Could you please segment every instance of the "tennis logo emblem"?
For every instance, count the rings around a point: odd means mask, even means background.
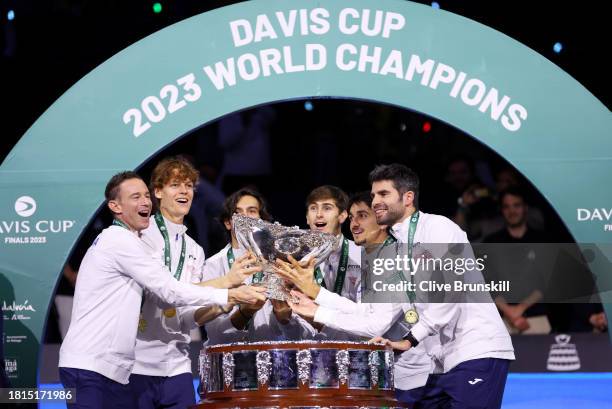
[[[574,371],[579,370],[581,366],[576,345],[570,342],[570,335],[560,334],[555,337],[555,343],[551,345],[547,363],[547,370],[552,371]]]
[[[29,217],[34,214],[37,208],[36,201],[32,197],[28,196],[20,196],[16,201],[14,207],[15,211],[19,216],[24,217]]]

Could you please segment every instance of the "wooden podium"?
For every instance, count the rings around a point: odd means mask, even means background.
[[[361,409],[391,409],[408,407],[395,399],[393,389],[393,352],[382,345],[352,342],[326,341],[297,341],[293,342],[269,342],[241,343],[210,346],[200,352],[201,402],[193,408],[208,409]]]

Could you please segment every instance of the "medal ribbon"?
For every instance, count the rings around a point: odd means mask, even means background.
[[[412,273],[412,263],[411,263],[414,240],[415,235],[419,217],[419,213],[417,209],[411,217],[410,220],[408,235],[408,247],[409,265],[409,269],[410,273]],[[390,235],[383,243],[383,247],[390,244],[397,242],[397,239]],[[411,303],[414,303],[416,296],[414,291],[407,291],[407,294]],[[403,273],[400,269],[399,275],[402,280],[407,281]],[[410,281],[412,285],[414,285],[413,274],[410,275]]]
[[[164,240],[164,260],[165,264],[171,272],[171,265],[170,242],[167,228],[166,226],[163,217],[160,213],[156,213],[154,216],[155,221]],[[186,252],[186,241],[184,235],[182,235],[182,239],[181,252],[177,268],[174,274],[174,278],[179,281],[182,273]]]
[[[409,263],[410,281],[413,286],[414,284],[412,269],[412,254],[413,250],[414,238],[419,217],[419,213],[416,209],[414,213],[411,217],[409,226],[408,237],[408,251]],[[414,291],[407,291],[407,294],[411,303],[414,303],[416,296]],[[399,270],[403,280],[404,279],[406,281],[403,271]]]
[[[382,247],[384,247],[388,245],[396,242],[397,240],[391,235],[389,235],[385,240],[382,245]]]
[[[349,243],[348,239],[344,238],[342,246],[342,251],[340,260],[337,271],[335,284],[334,285],[334,293],[340,295],[344,284],[348,263]],[[323,275],[319,267],[315,268],[315,281],[320,285],[325,288],[327,288]]]
[[[117,226],[122,227],[130,231],[132,231],[131,230],[127,224],[126,224],[122,221],[118,219],[114,218],[112,224],[113,225]]]

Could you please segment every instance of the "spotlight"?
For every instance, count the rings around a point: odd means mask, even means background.
[[[15,12],[13,10],[9,10],[7,14],[7,19],[10,21],[14,20],[15,16]]]
[[[427,121],[423,123],[422,130],[424,133],[428,133],[430,132],[432,127],[430,122],[428,121]]]
[[[434,1],[434,2],[431,3],[431,7],[435,9],[440,9],[440,5],[439,3]]]
[[[558,54],[559,53],[562,51],[563,47],[562,43],[558,42],[556,42],[553,47],[553,51]]]
[[[162,4],[158,2],[157,2],[153,4],[153,11],[156,15],[157,14],[161,13],[162,9]]]
[[[310,101],[305,101],[304,105],[304,109],[307,111],[312,111],[314,108],[313,103]]]

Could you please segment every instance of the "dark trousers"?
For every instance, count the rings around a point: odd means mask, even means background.
[[[129,386],[121,384],[93,371],[73,368],[59,368],[60,380],[65,388],[76,388],[75,403],[67,403],[68,409],[132,409],[136,407],[136,400]]]
[[[413,405],[424,397],[426,391],[425,386],[421,386],[423,387],[416,388],[409,390],[405,390],[395,389],[396,399],[403,403],[407,403]]]
[[[491,358],[482,358],[463,362],[445,374],[430,374],[425,386],[411,391],[397,391],[398,400],[408,403],[414,402],[413,409],[500,409],[509,366],[509,360]]]
[[[130,375],[130,385],[137,398],[138,404],[137,409],[184,409],[195,404],[195,394],[193,384],[193,377],[191,373],[185,373],[176,376],[168,377],[150,376],[134,374]]]

